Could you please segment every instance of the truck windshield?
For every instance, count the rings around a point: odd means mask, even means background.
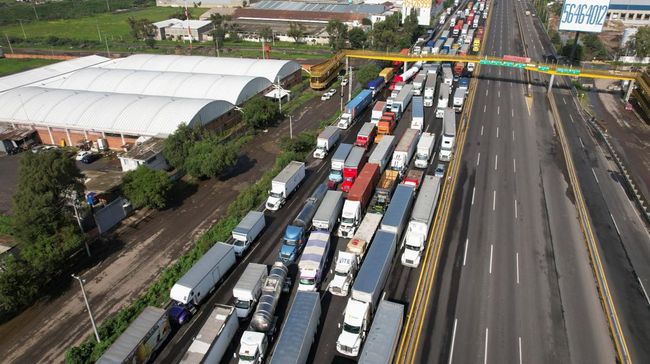
[[[424,160],[428,159],[428,155],[423,153],[417,153],[416,155],[416,159]]]
[[[405,249],[406,249],[414,251],[419,251],[419,247],[414,246],[407,244],[405,245]]]
[[[347,272],[337,271],[335,271],[335,275],[343,277],[346,277],[347,276]]]
[[[236,300],[235,303],[235,307],[237,308],[244,309],[248,310],[251,306],[251,302],[246,300],[247,301],[240,300]]]
[[[237,240],[235,240],[234,245],[237,246],[241,247],[245,245],[245,241]]]
[[[355,334],[359,334],[360,332],[360,327],[351,325],[344,323],[344,330],[350,333]]]
[[[341,175],[341,171],[339,170],[331,170],[330,175],[331,176],[336,177],[340,177]]]
[[[352,218],[348,218],[344,217],[341,219],[341,223],[347,225],[352,225],[354,221],[354,219]]]
[[[313,278],[301,278],[299,282],[304,285],[314,285],[315,283],[315,279]]]
[[[284,245],[291,246],[295,246],[297,242],[297,240],[291,239],[286,239],[285,237],[284,241]]]
[[[278,198],[278,199],[282,197],[282,193],[278,192],[276,192],[270,191],[269,194],[270,197]]]
[[[251,362],[251,363],[256,361],[257,355],[252,356],[248,355],[241,355],[240,353],[240,361]]]

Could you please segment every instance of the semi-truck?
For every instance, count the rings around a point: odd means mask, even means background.
[[[367,163],[356,182],[351,188],[343,207],[337,236],[345,238],[350,238],[354,235],[356,228],[359,224],[369,202],[379,177],[379,165],[372,163]]]
[[[427,78],[424,89],[424,93],[423,106],[426,107],[432,107],[434,103],[435,91],[437,83],[437,77],[433,76],[431,76]]]
[[[453,108],[458,114],[462,110],[465,99],[466,94],[466,90],[461,88],[457,88],[455,91],[453,99]]]
[[[439,155],[439,159],[442,161],[447,161],[451,160],[451,158],[455,142],[456,128],[456,117],[454,109],[450,108],[446,108],[443,120],[443,130],[440,150]]]
[[[424,130],[424,117],[423,98],[420,96],[414,96],[412,99],[412,117],[410,129],[416,129],[420,131]]]
[[[443,83],[444,83],[451,87],[453,83],[453,73],[451,67],[451,65],[447,64],[443,64],[442,69],[442,79]]]
[[[363,148],[367,151],[373,143],[376,133],[376,128],[375,124],[369,122],[364,124],[358,133],[354,145]]]
[[[348,193],[358,175],[361,170],[365,164],[367,160],[367,156],[365,154],[365,149],[360,147],[353,147],[344,164],[343,175],[343,182],[341,185],[341,190]]]
[[[412,84],[413,86],[413,95],[416,96],[420,96],[422,93],[423,88],[426,81],[427,76],[427,72],[419,72],[415,77]]]
[[[313,227],[316,229],[330,232],[334,229],[338,216],[340,215],[344,200],[343,192],[330,190],[326,194],[322,201],[313,219]]]
[[[98,360],[97,363],[105,364],[122,363],[145,363],[167,338],[172,330],[167,314],[164,309],[153,307],[146,307],[140,314],[116,340],[104,353]]]
[[[308,233],[312,229],[313,218],[328,189],[325,184],[320,184],[306,201],[301,210],[296,216],[290,225],[286,227],[281,247],[278,253],[278,259],[287,265],[292,264],[295,260],[305,243]]]
[[[356,255],[353,253],[340,250],[338,253],[335,261],[334,276],[331,281],[328,288],[331,294],[339,296],[347,296],[350,287],[354,279],[354,276],[358,268],[358,263]]]
[[[405,266],[416,268],[418,267],[424,250],[434,214],[440,190],[440,185],[441,179],[438,177],[427,175],[423,182],[412,212],[411,216],[403,241],[404,251],[401,257],[401,263]]]
[[[233,247],[237,256],[242,256],[246,250],[250,247],[251,243],[257,238],[265,226],[265,217],[264,212],[256,211],[249,211],[248,213],[232,231],[232,237],[234,241]]]
[[[302,255],[298,264],[299,274],[299,282],[298,291],[317,291],[320,283],[325,273],[324,268],[328,255],[330,240],[330,233],[326,231],[314,230],[310,235]]]
[[[405,176],[403,181],[402,183],[406,185],[412,186],[417,191],[422,181],[424,174],[425,173],[421,170],[415,169],[409,169]]]
[[[298,292],[294,299],[278,339],[274,352],[271,357],[270,364],[306,364],[307,362],[310,350],[315,338],[321,315],[320,297],[318,293],[314,292]]]
[[[313,158],[324,159],[332,148],[334,147],[340,138],[341,130],[335,126],[328,126],[317,136],[316,148],[313,153]]]
[[[385,135],[382,139],[377,145],[369,157],[368,162],[378,164],[380,169],[380,173],[382,173],[388,165],[392,156],[393,151],[395,146],[395,136],[391,135]]]
[[[393,192],[398,183],[399,177],[399,172],[394,170],[386,169],[382,175],[378,183],[373,197],[370,203],[370,210],[379,214],[383,214],[389,203]]]
[[[170,317],[180,326],[184,323],[196,312],[197,308],[204,300],[228,271],[235,265],[236,261],[235,251],[232,245],[217,242],[186,273],[175,283],[170,291],[170,298],[172,299],[173,305],[169,312]]]
[[[335,189],[338,184],[343,180],[343,172],[345,161],[353,147],[353,144],[341,143],[332,157],[331,162],[331,167],[330,172],[328,176],[328,187],[331,189]]]
[[[239,321],[234,307],[216,303],[208,318],[202,326],[198,333],[193,339],[192,343],[181,359],[180,364],[216,364],[220,363],[231,342],[239,328]]]
[[[382,90],[386,83],[383,77],[380,76],[368,82],[366,88],[370,90],[372,93],[372,97],[376,97],[378,93]]]
[[[404,316],[404,305],[386,300],[382,300],[379,304],[376,314],[369,332],[363,349],[359,357],[358,364],[389,364],[393,363],[394,356],[400,337]]]
[[[417,145],[416,150],[414,166],[418,168],[427,168],[430,160],[434,153],[433,151],[435,143],[435,134],[433,133],[426,132],[421,135]]]
[[[419,138],[420,130],[412,129],[407,129],[402,136],[395,149],[391,160],[390,169],[395,170],[403,174],[408,167],[411,159],[415,151]]]
[[[392,67],[388,67],[383,69],[382,70],[378,76],[383,77],[385,81],[386,84],[388,84],[392,79],[394,72],[393,68]]]
[[[363,220],[356,231],[354,235],[347,244],[346,251],[355,254],[358,264],[361,263],[370,244],[378,228],[383,216],[380,214],[369,212],[365,214],[365,215]]]
[[[415,192],[413,187],[405,184],[401,184],[397,186],[382,220],[380,227],[380,229],[395,234],[398,239],[401,238],[402,233],[405,228],[406,222],[408,219]]]
[[[386,102],[384,101],[377,101],[375,104],[371,113],[371,123],[375,124],[376,125],[381,118],[386,107]]]
[[[249,263],[234,287],[232,292],[234,299],[234,305],[236,309],[237,316],[240,318],[246,318],[251,314],[257,303],[261,294],[262,286],[268,274],[268,270],[267,265],[255,263]]]
[[[399,92],[399,93],[393,102],[391,106],[391,111],[397,115],[397,119],[400,119],[402,115],[411,101],[413,93],[413,84],[406,84]]]
[[[392,260],[396,250],[397,238],[395,234],[387,231],[379,230],[374,238],[353,285],[351,297],[349,299],[344,312],[344,321],[342,331],[336,342],[336,349],[341,354],[354,357],[358,355],[362,344],[365,339],[370,324],[391,267]]]
[[[371,90],[364,89],[348,103],[345,107],[345,112],[341,115],[339,120],[337,126],[342,129],[346,129],[350,127],[362,114],[365,109],[369,106],[372,101],[373,97]]]
[[[449,107],[449,98],[451,90],[450,86],[443,82],[440,86],[439,91],[438,102],[437,100],[436,118],[443,118],[444,114],[444,110]]]
[[[384,136],[392,134],[396,124],[396,114],[389,111],[385,111],[377,124],[377,134],[374,139],[375,143],[379,143]]]
[[[268,210],[275,211],[279,210],[284,204],[289,196],[296,190],[305,177],[305,165],[303,162],[295,161],[291,161],[272,181],[271,186],[271,190],[268,191],[268,198],[266,202],[266,207]]]
[[[285,281],[287,277],[287,267],[281,262],[276,262],[272,267],[262,287],[262,294],[248,327],[241,337],[238,353],[240,364],[251,363],[263,363],[265,359],[270,341],[275,333],[277,319],[275,312],[281,294],[285,285]]]

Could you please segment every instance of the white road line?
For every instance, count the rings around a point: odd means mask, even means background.
[[[520,278],[519,271],[519,265],[518,256],[518,252],[516,252],[516,280],[518,285],[520,282],[519,276]]]
[[[515,198],[514,203],[514,209],[515,219],[519,218],[518,217],[518,212],[517,201]]]
[[[465,247],[464,253],[463,264],[464,267],[466,265],[466,261],[468,248],[469,239],[467,237]]]
[[[580,138],[582,137],[578,137],[581,145],[583,149],[586,149],[582,139]]]
[[[475,187],[473,187],[472,197],[471,204],[472,205],[474,205],[475,195]]]
[[[499,127],[497,127],[496,130],[496,137],[498,140],[499,136]]]
[[[599,181],[597,177],[593,168],[592,166],[591,171],[592,169],[592,173],[597,183],[599,184]]]
[[[497,114],[500,114],[500,106],[498,106],[497,110]]]
[[[484,112],[485,114],[486,110],[486,105],[484,105],[483,113]]]
[[[569,114],[570,119],[573,124],[574,122],[574,120],[571,114]]]
[[[500,98],[500,89],[498,92],[498,98]]]
[[[515,138],[515,133],[513,129],[512,131],[512,139],[514,142]]]
[[[478,152],[477,159],[477,165],[476,163],[477,167],[480,163],[480,152]]]
[[[563,97],[562,99],[565,105],[567,104],[566,99]]]
[[[488,328],[486,328],[485,333],[485,341],[484,358],[484,364],[487,364],[487,360],[488,344],[489,333]]]
[[[482,124],[481,129],[481,137],[483,135],[484,127]]]
[[[498,155],[499,154],[495,155],[495,164],[494,169],[497,170],[498,168]]]
[[[489,90],[490,89],[486,89],[486,96],[488,96]]]
[[[456,331],[457,327],[457,318],[455,318],[453,330],[451,346],[450,350],[450,354],[448,364],[451,364],[453,360],[453,355],[455,340]]]
[[[514,117],[514,109],[511,109],[511,116]]]
[[[618,235],[621,236],[620,231],[617,225],[616,221],[610,211],[610,216],[614,224],[614,226],[616,230]]]
[[[513,173],[516,173],[516,160],[517,159],[513,158]]]
[[[496,202],[496,190],[493,190],[493,211],[495,210]]]
[[[522,364],[522,352],[521,337],[518,337],[519,353],[519,364]]]
[[[637,278],[639,283],[641,287],[647,302],[650,306],[650,298],[649,298],[645,288],[642,282],[638,276]]]

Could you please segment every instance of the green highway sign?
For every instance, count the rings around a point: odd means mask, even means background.
[[[521,63],[517,63],[508,61],[494,60],[486,60],[484,59],[479,61],[479,64],[484,65],[500,66],[504,67],[525,68],[525,64]]]
[[[570,69],[562,68],[558,68],[557,67],[556,72],[561,73],[574,75],[578,75],[580,74],[580,70],[578,69]]]
[[[547,66],[539,66],[536,68],[540,71],[548,71],[551,69]]]

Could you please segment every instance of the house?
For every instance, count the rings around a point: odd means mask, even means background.
[[[162,153],[164,145],[164,139],[154,138],[150,138],[136,145],[128,151],[118,157],[120,161],[122,169],[125,172],[136,169],[141,165],[143,165],[156,170],[167,170],[169,167]]]

